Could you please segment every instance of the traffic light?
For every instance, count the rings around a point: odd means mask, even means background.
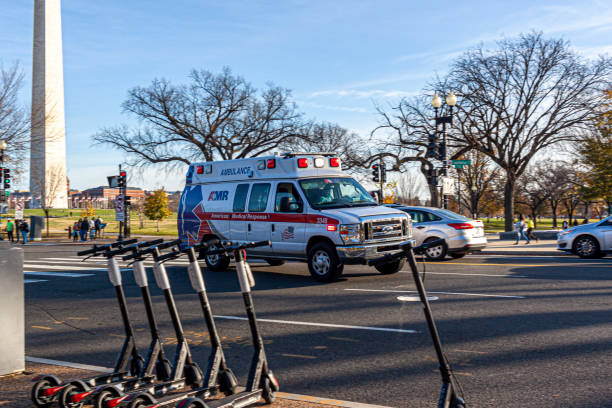
[[[430,185],[434,185],[434,186],[438,184],[437,179],[437,170],[435,169],[428,169],[427,172],[427,183]]]
[[[381,175],[381,181],[382,183],[386,183],[387,179],[386,172],[386,168],[383,164],[380,169]]]
[[[126,172],[121,170],[117,179],[117,184],[119,188],[122,188],[126,187]]]
[[[11,181],[10,176],[10,169],[6,168],[4,168],[3,171],[3,179],[4,189],[10,189],[11,185],[10,186]]]
[[[374,164],[372,167],[372,176],[373,176],[372,180],[375,182],[379,182],[380,180],[379,170],[379,166],[378,164]]]
[[[426,156],[429,158],[436,158],[437,154],[438,154],[437,135],[434,133],[428,135],[428,143]]]
[[[438,159],[441,160],[445,160],[446,156],[446,147],[445,143],[440,143],[440,145],[438,147]]]

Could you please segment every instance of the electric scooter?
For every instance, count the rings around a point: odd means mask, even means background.
[[[95,408],[100,408],[106,400],[115,396],[112,391],[104,390],[110,385],[115,389],[125,391],[137,389],[145,385],[152,384],[156,379],[165,380],[169,378],[171,370],[171,363],[166,359],[152,308],[150,296],[146,282],[146,275],[143,262],[139,261],[132,264],[135,279],[141,288],[142,295],[145,306],[152,339],[148,350],[143,369],[139,376],[125,379],[114,383],[101,385],[84,391],[80,390],[79,384],[75,383],[76,388],[70,389],[66,387],[60,396],[60,401],[67,401],[66,408],[79,408],[86,404],[93,402]],[[135,252],[141,249],[162,243],[164,239],[157,239],[152,241],[138,242],[132,245],[107,252],[107,256],[114,257],[130,251]],[[140,285],[143,280],[138,278],[140,273],[144,274],[144,287]]]
[[[443,351],[441,342],[434,319],[423,282],[419,274],[414,254],[420,254],[425,252],[428,248],[437,246],[444,243],[444,239],[437,239],[437,240],[425,243],[417,247],[413,247],[411,242],[402,247],[403,251],[395,254],[388,255],[368,261],[369,266],[381,265],[398,260],[402,258],[407,258],[419,296],[424,308],[424,312],[428,327],[439,363],[439,368],[442,379],[442,386],[438,402],[438,408],[465,408],[466,404],[461,396],[458,395],[458,388],[456,380],[453,374],[449,363]]]
[[[194,396],[187,396],[176,406],[182,408],[237,408],[248,407],[258,403],[262,397],[268,405],[276,400],[276,393],[279,389],[279,385],[271,370],[269,370],[267,359],[265,354],[263,341],[258,327],[250,289],[255,283],[251,270],[245,259],[246,249],[267,245],[271,245],[270,241],[259,241],[233,245],[227,248],[208,251],[206,255],[224,254],[233,252],[236,265],[236,270],[242,294],[248,319],[255,352],[253,356],[245,391],[219,399],[207,400]]]
[[[86,378],[78,381],[78,383],[67,381],[61,382],[55,375],[41,375],[34,378],[35,383],[31,391],[31,399],[36,407],[50,407],[57,399],[62,404],[69,402],[59,399],[61,393],[68,386],[74,391],[79,390],[83,391],[101,384],[120,381],[140,373],[144,364],[142,358],[136,349],[133,330],[129,321],[124,293],[121,285],[119,267],[116,260],[112,257],[107,257],[108,272],[109,278],[114,287],[118,301],[125,333],[125,339],[112,373]],[[78,252],[79,256],[89,255],[96,256],[107,253],[113,248],[119,248],[137,242],[135,238],[111,243],[102,246],[94,244],[93,248]]]
[[[227,366],[220,339],[214,320],[201,271],[195,251],[206,251],[209,246],[220,246],[220,240],[214,240],[163,255],[157,258],[159,262],[177,258],[184,254],[189,257],[188,274],[192,286],[198,295],[209,335],[212,349],[204,376],[203,386],[199,388],[194,388],[188,391],[169,395],[154,400],[144,393],[133,396],[127,408],[136,408],[154,403],[157,408],[173,406],[187,397],[195,396],[204,397],[215,394],[217,389],[228,396],[236,393],[237,379],[231,370]]]
[[[178,343],[173,364],[173,369],[169,380],[158,384],[154,384],[131,392],[125,392],[112,386],[105,389],[115,393],[115,397],[106,400],[102,408],[108,408],[130,406],[132,400],[138,395],[138,402],[146,398],[146,403],[153,401],[154,397],[159,397],[188,386],[198,388],[202,386],[203,373],[198,365],[192,359],[188,344],[186,340],[177,308],[174,299],[165,267],[159,259],[161,255],[160,250],[179,245],[181,240],[177,239],[124,256],[122,260],[128,260],[138,258],[144,259],[144,255],[152,254],[154,261],[153,269],[156,282],[163,292]]]

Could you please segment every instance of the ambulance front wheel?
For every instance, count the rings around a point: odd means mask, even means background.
[[[338,278],[342,273],[344,265],[340,263],[336,250],[329,244],[325,242],[321,242],[314,245],[313,246],[308,253],[308,259],[307,261],[310,274],[318,281],[325,282],[329,282]]]
[[[205,261],[208,269],[214,271],[224,271],[228,269],[230,262],[230,257],[222,254],[217,255],[204,256]],[[209,250],[218,249],[219,247],[214,244],[209,246]]]

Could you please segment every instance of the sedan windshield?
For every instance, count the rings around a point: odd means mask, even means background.
[[[308,201],[313,208],[320,209],[362,206],[374,206],[378,204],[361,185],[352,178],[345,177],[343,178],[321,178],[300,180],[300,184]]]

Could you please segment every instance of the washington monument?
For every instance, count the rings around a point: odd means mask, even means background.
[[[66,153],[64,99],[61,12],[61,0],[34,0],[33,70],[32,87],[32,120],[30,178],[30,190],[34,206],[45,208],[67,208]]]

